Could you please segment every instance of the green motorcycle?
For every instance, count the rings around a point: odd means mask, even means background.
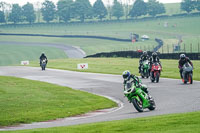
[[[145,108],[148,108],[150,110],[154,110],[156,107],[154,99],[149,95],[145,92],[143,91],[145,87],[146,90],[148,88],[144,85],[137,85],[134,83],[126,83],[125,87],[124,88],[124,94],[128,99],[129,102],[133,104],[133,105],[136,109],[139,112],[143,112]]]
[[[149,65],[149,61],[148,60],[144,60],[142,63],[141,72],[141,77],[144,78],[146,77],[147,79],[149,76],[149,70],[150,66]]]

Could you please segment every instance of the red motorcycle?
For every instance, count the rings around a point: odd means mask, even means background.
[[[151,82],[155,82],[155,80],[158,84],[160,76],[162,69],[161,65],[159,64],[161,63],[156,62],[152,64],[150,75],[151,76],[150,80],[151,78]]]

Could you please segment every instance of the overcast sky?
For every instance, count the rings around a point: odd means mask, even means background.
[[[38,2],[38,1],[42,3],[43,2],[46,0],[0,0],[0,2],[5,1],[3,2],[11,3],[9,4],[17,3],[21,5],[23,5],[27,3],[28,2],[33,3],[34,4]],[[159,2],[166,3],[174,3],[181,2],[181,0],[158,0]],[[113,1],[111,0],[103,0],[104,4],[107,4],[108,1]],[[124,3],[126,1],[134,1],[132,0],[120,0]],[[89,1],[93,4],[96,0],[91,0]],[[55,3],[57,3],[58,0],[50,0],[53,1]],[[148,0],[144,0],[146,1]]]

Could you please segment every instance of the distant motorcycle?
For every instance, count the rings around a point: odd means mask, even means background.
[[[159,64],[161,63],[156,62],[152,64],[150,75],[151,76],[150,80],[151,78],[151,82],[155,82],[155,80],[158,84],[160,76],[162,69],[161,65]]]
[[[156,107],[154,100],[151,96],[146,93],[140,88],[145,87],[147,86],[144,85],[138,86],[133,83],[127,83],[124,89],[124,95],[128,98],[129,102],[133,104],[133,105],[138,112],[143,112],[145,108],[148,108],[150,110],[154,110]]]
[[[42,71],[45,70],[46,66],[47,59],[43,59],[41,62],[41,65]]]
[[[183,66],[183,70],[182,75],[183,79],[182,80],[184,84],[187,84],[188,81],[191,85],[193,82],[193,68],[190,64],[189,62],[185,63]]]
[[[141,72],[141,77],[144,78],[146,77],[147,79],[149,76],[149,70],[150,66],[149,65],[149,61],[148,60],[144,60],[142,63]]]

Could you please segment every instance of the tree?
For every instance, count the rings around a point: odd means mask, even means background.
[[[22,21],[23,20],[22,15],[22,8],[18,5],[20,4],[14,4],[13,3],[11,12],[9,16],[9,21],[14,22],[14,24],[15,24]]]
[[[119,21],[119,18],[123,16],[124,14],[123,8],[122,4],[121,4],[116,0],[114,0],[113,6],[112,9],[112,16],[115,16]]]
[[[93,8],[94,16],[98,18],[102,21],[103,18],[108,14],[107,11],[107,10],[104,5],[102,1],[103,0],[98,0],[94,3]]]
[[[4,14],[0,13],[2,14],[0,15],[4,15],[4,19],[6,23],[8,18],[8,17],[11,7],[11,5],[5,2],[0,2],[0,8],[3,13]]]
[[[76,18],[77,17],[82,21],[80,22],[85,22],[83,21],[87,18],[89,18],[93,16],[92,7],[89,1],[90,0],[76,0],[73,4],[72,6],[73,16],[74,17]]]
[[[132,5],[130,4],[135,2],[135,0],[124,0],[124,5],[123,3],[125,17],[127,21],[128,18],[131,6]]]
[[[193,10],[195,9],[195,1],[191,0],[183,0],[181,3],[181,10],[186,11],[188,13],[189,13]]]
[[[34,10],[33,4],[29,3],[25,4],[22,8],[23,16],[24,16],[26,21],[27,21],[31,24],[32,23],[36,20],[36,16]]]
[[[158,2],[159,1],[153,0],[149,0],[149,2],[147,4],[147,10],[149,11],[147,11],[149,15],[153,16],[154,18],[157,14],[161,14],[166,12],[165,9],[164,5],[163,4]]]
[[[200,0],[197,0],[196,3],[196,8],[199,12],[200,10]]]
[[[73,3],[73,1],[71,0],[59,0],[57,4],[57,7],[58,11],[57,11],[59,18],[59,20],[62,20],[67,23],[70,19],[71,17],[71,7]]]
[[[41,8],[42,15],[44,20],[48,23],[54,19],[55,18],[56,8],[55,10],[55,5],[52,1],[46,0],[44,0],[46,1],[42,3],[42,10]]]
[[[111,9],[112,11],[111,6],[112,2],[111,4],[110,0],[106,0],[107,2],[107,8],[106,6],[108,14],[108,17],[111,21],[112,17],[112,13]]]
[[[5,20],[5,16],[3,11],[0,11],[0,23],[5,23],[6,21]]]
[[[147,13],[147,4],[142,0],[136,0],[135,3],[134,3],[132,8],[129,13],[129,16],[137,18],[139,16],[146,15]]]
[[[41,9],[40,11],[42,4],[40,1],[37,1],[35,4],[35,9],[36,7],[35,11],[37,15],[36,16],[37,22],[40,23],[41,15]]]

